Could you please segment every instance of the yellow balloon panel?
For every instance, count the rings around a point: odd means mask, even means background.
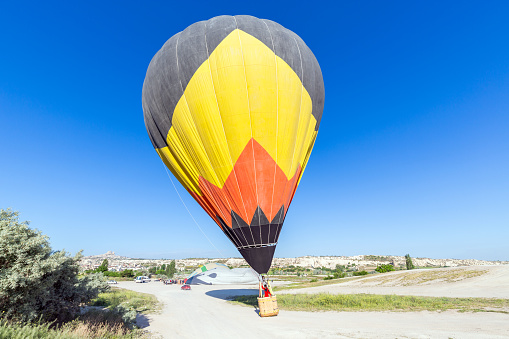
[[[304,169],[316,136],[315,128],[316,120],[312,115],[312,104],[310,96],[302,84],[298,76],[287,63],[277,56],[264,44],[249,34],[237,29],[233,31],[218,45],[210,56],[197,70],[188,84],[174,111],[171,128],[167,137],[168,148],[160,149],[159,154],[172,170],[184,187],[197,194],[202,195],[199,184],[200,176],[216,186],[222,188],[239,157],[253,137],[276,162],[288,179],[293,177],[299,166]]]

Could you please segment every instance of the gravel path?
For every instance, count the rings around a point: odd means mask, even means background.
[[[164,303],[164,308],[159,314],[141,315],[137,321],[142,327],[165,338],[263,338],[417,338],[509,338],[509,315],[498,313],[462,313],[454,311],[435,312],[303,312],[281,311],[278,317],[260,318],[253,308],[230,304],[225,299],[230,296],[236,295],[257,294],[257,286],[244,285],[218,286],[193,286],[191,291],[182,291],[178,285],[165,285],[159,282],[136,284],[132,282],[119,282],[119,287],[156,295],[158,299]],[[458,295],[467,296],[470,288],[476,296],[507,298],[509,273],[509,266],[500,270],[489,268],[489,274],[454,283],[446,289],[439,283],[434,293],[434,285],[404,287],[417,288],[421,295],[441,295],[454,292]],[[351,286],[345,289],[341,284],[322,287],[332,293],[352,293],[350,289],[359,289],[363,286]],[[505,292],[493,291],[493,286],[503,287]],[[371,289],[362,293],[387,293]],[[506,286],[502,286],[493,280],[499,279]],[[305,290],[293,290],[292,293],[301,293]],[[460,292],[459,288],[467,290]],[[312,293],[311,289],[305,289]]]

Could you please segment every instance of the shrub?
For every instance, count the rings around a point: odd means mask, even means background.
[[[133,329],[136,323],[136,313],[135,309],[125,304],[120,304],[111,311],[117,314],[121,318],[123,323],[130,329]]]
[[[374,270],[380,273],[384,273],[392,271],[394,271],[394,269],[393,265],[389,264],[384,264],[380,265]]]
[[[104,276],[111,277],[119,277],[121,276],[120,272],[108,271],[100,271],[98,272],[102,272]]]
[[[4,319],[27,321],[35,320],[64,322],[75,317],[79,310],[80,304],[87,302],[109,288],[102,275],[94,274],[78,279],[79,266],[78,262],[81,257],[81,251],[72,258],[64,251],[52,251],[47,237],[37,230],[30,229],[27,222],[19,222],[18,212],[0,209],[0,311]]]
[[[335,272],[333,275],[335,279],[342,278],[346,277],[346,273],[341,273]]]
[[[346,276],[346,273],[341,273],[335,272],[332,276],[328,276],[323,279],[325,280],[329,280],[343,278]]]
[[[363,276],[368,274],[368,272],[364,270],[363,271],[353,272],[353,275],[356,276]]]
[[[337,264],[335,270],[336,272],[340,272],[340,273],[345,271],[346,269],[344,265],[341,265]]]

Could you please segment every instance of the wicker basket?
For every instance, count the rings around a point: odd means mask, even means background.
[[[258,297],[259,313],[260,317],[267,317],[274,316],[278,315],[279,311],[277,303],[277,298],[276,296],[272,296],[270,297]]]

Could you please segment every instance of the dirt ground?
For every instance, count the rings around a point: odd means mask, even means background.
[[[277,317],[267,318],[260,318],[254,308],[231,304],[226,301],[230,296],[236,295],[257,294],[257,286],[245,285],[196,285],[189,291],[180,290],[180,285],[165,285],[159,282],[140,284],[132,282],[120,282],[118,287],[153,294],[165,305],[160,313],[138,317],[138,325],[163,338],[274,338],[470,338],[509,338],[509,314],[481,312],[475,313],[450,311],[440,312],[305,312],[281,311]],[[470,274],[455,274],[453,281],[435,280],[424,279],[424,284],[421,276],[417,276],[412,286],[408,279],[404,281],[405,286],[395,286],[399,283],[389,276],[406,273],[404,272],[382,274],[346,283],[299,290],[292,290],[285,293],[366,293],[466,297],[486,297],[509,298],[509,266],[478,267],[482,274],[464,278]],[[381,284],[394,286],[377,286]]]
[[[349,294],[363,293],[372,294],[387,294],[444,297],[472,297],[509,299],[509,264],[499,266],[484,266],[453,268],[423,269],[408,271],[398,271],[381,274],[371,275],[361,279],[356,279],[333,285],[301,289],[295,289],[278,292],[282,293],[316,293]]]

